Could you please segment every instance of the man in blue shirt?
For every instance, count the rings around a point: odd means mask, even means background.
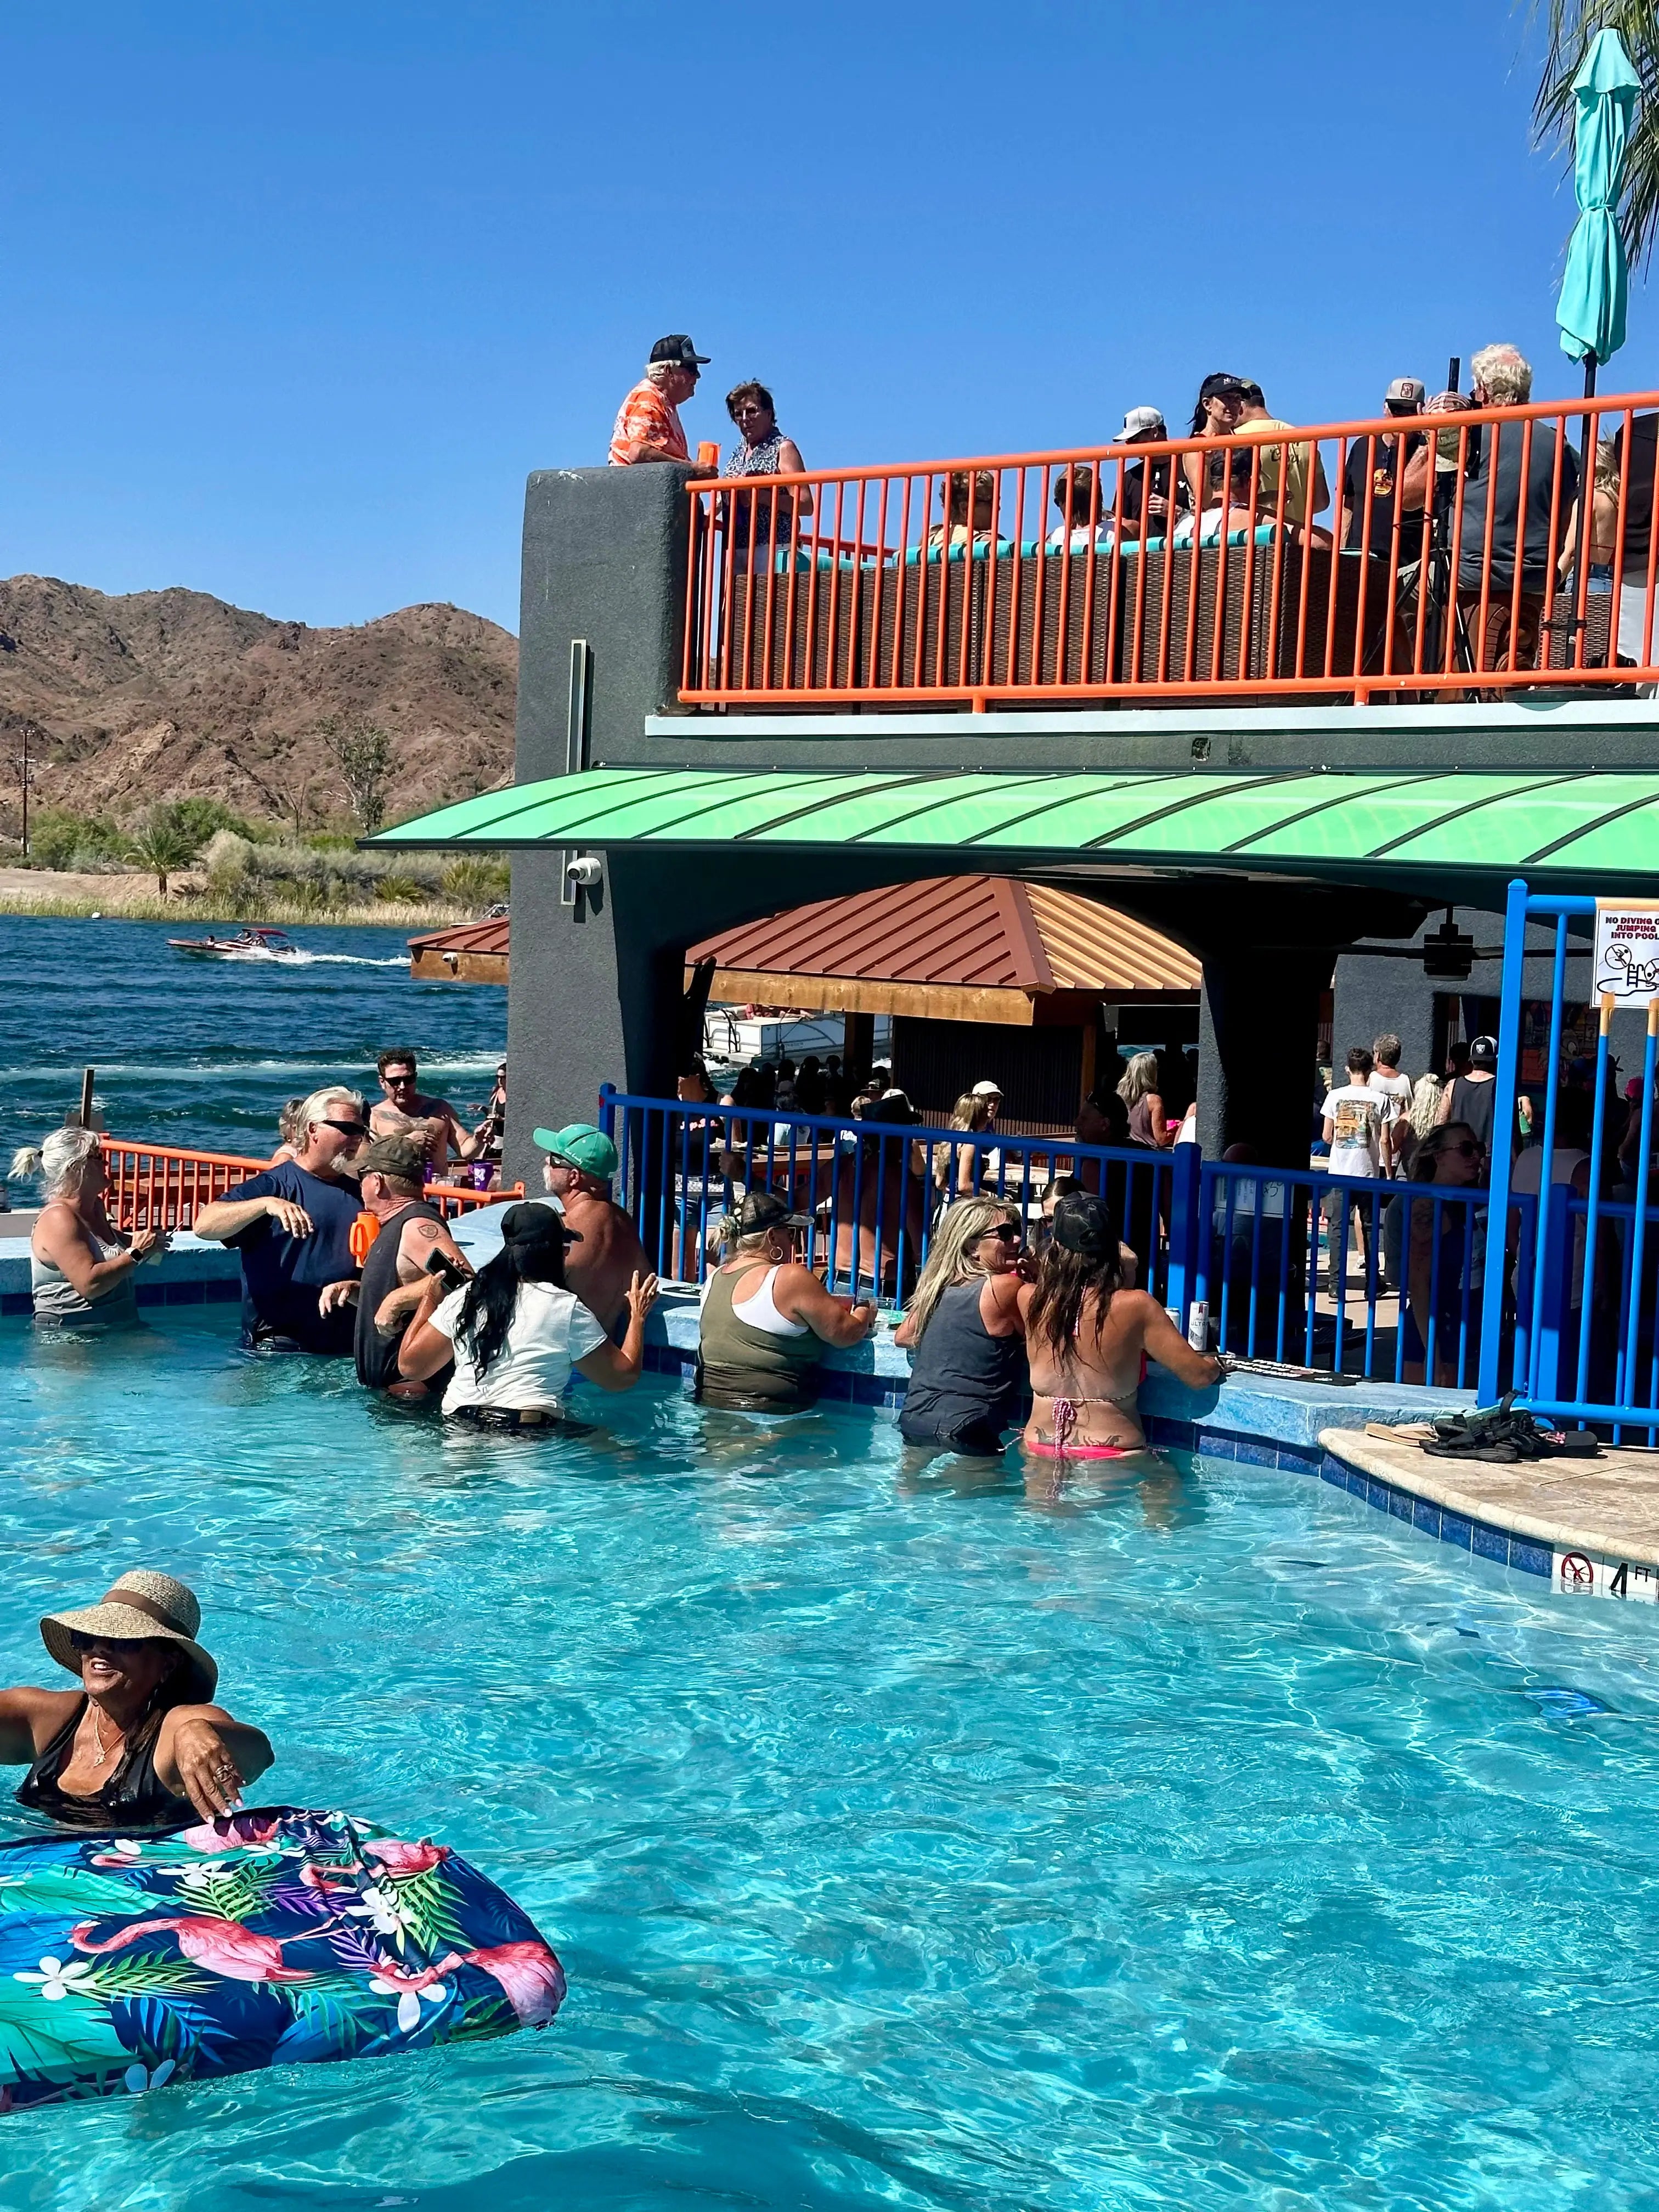
[[[232,1245],[240,1255],[244,1282],[243,1342],[250,1349],[350,1355],[356,1316],[350,1301],[360,1272],[350,1250],[350,1231],[362,1206],[348,1165],[369,1136],[362,1096],[337,1085],[313,1093],[299,1110],[300,1138],[295,1158],[265,1169],[198,1211],[192,1226],[197,1236]]]

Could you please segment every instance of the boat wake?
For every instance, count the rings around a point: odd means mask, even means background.
[[[399,969],[408,967],[407,956],[381,957],[297,949],[279,953],[261,948],[239,948],[233,951],[219,951],[215,957],[220,960],[241,964],[267,964],[286,968],[322,964],[342,964],[380,969]]]

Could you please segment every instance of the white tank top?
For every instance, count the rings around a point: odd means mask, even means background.
[[[769,1267],[759,1289],[749,1300],[740,1303],[733,1297],[732,1311],[738,1319],[761,1332],[780,1337],[798,1337],[808,1334],[807,1324],[782,1316],[777,1309],[773,1296],[773,1284],[779,1267],[775,1265]]]

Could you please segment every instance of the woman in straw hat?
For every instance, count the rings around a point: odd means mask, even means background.
[[[235,1810],[244,1786],[270,1768],[274,1757],[267,1737],[212,1702],[218,1668],[198,1640],[201,1610],[193,1592],[171,1576],[139,1567],[126,1571],[97,1605],[43,1618],[40,1634],[52,1659],[82,1681],[79,1692],[22,1686],[0,1692],[0,1763],[30,1764],[16,1800],[67,1826],[132,1830],[168,1827]]]

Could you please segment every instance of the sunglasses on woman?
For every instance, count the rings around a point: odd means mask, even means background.
[[[983,1237],[993,1237],[1006,1245],[1018,1243],[1023,1240],[1023,1231],[1018,1225],[1011,1223],[1005,1223],[982,1232]]]

